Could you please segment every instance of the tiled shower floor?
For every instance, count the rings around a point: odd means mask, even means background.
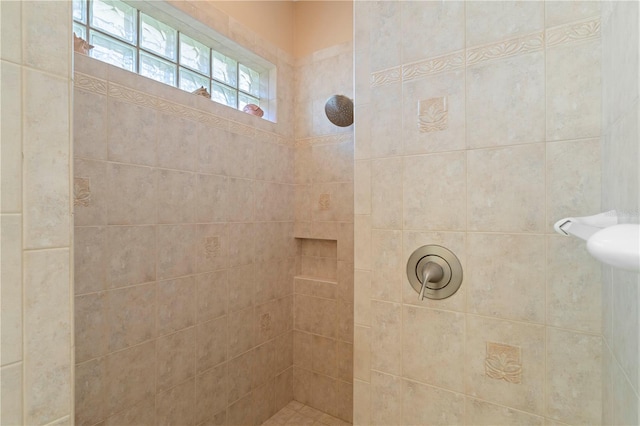
[[[280,426],[284,425],[291,426],[346,426],[351,424],[335,417],[303,404],[296,401],[291,401],[290,403],[262,424],[262,426]]]

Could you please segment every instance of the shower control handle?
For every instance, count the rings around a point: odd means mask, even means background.
[[[424,298],[425,289],[427,288],[427,283],[438,283],[443,279],[444,275],[444,271],[442,267],[433,261],[430,261],[422,266],[422,271],[421,275],[422,279],[422,287],[419,296],[419,300],[423,300]]]
[[[416,249],[410,256],[407,262],[407,276],[409,283],[418,294],[421,302],[424,298],[433,299],[443,299],[451,296],[458,290],[462,283],[463,277],[462,267],[458,259],[453,252],[444,247],[437,245],[426,245]]]

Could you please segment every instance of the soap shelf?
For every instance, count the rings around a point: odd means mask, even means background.
[[[632,271],[640,271],[640,224],[620,224],[617,212],[614,210],[591,216],[563,218],[555,223],[554,228],[559,234],[567,236],[574,236],[587,242],[587,251],[596,259],[606,264],[619,268]]]

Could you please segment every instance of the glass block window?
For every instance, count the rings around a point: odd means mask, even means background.
[[[260,105],[260,72],[237,60],[213,49],[201,42],[119,0],[73,0],[73,26],[75,34],[87,40],[95,47],[90,52],[90,56],[108,63],[189,92],[205,87],[211,94],[212,100],[240,110],[250,103]]]

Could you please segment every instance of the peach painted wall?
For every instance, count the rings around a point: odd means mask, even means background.
[[[214,6],[226,13],[233,19],[283,50],[297,58],[301,58],[314,52],[339,44],[351,41],[353,37],[353,1],[267,1],[219,1],[213,2]]]
[[[294,28],[293,24],[295,3],[291,1],[274,1],[264,0],[262,1],[214,1],[213,5],[258,35],[290,54],[294,53]]]
[[[314,52],[353,40],[353,1],[296,1],[294,11],[294,36],[293,53],[296,58],[301,58]]]

